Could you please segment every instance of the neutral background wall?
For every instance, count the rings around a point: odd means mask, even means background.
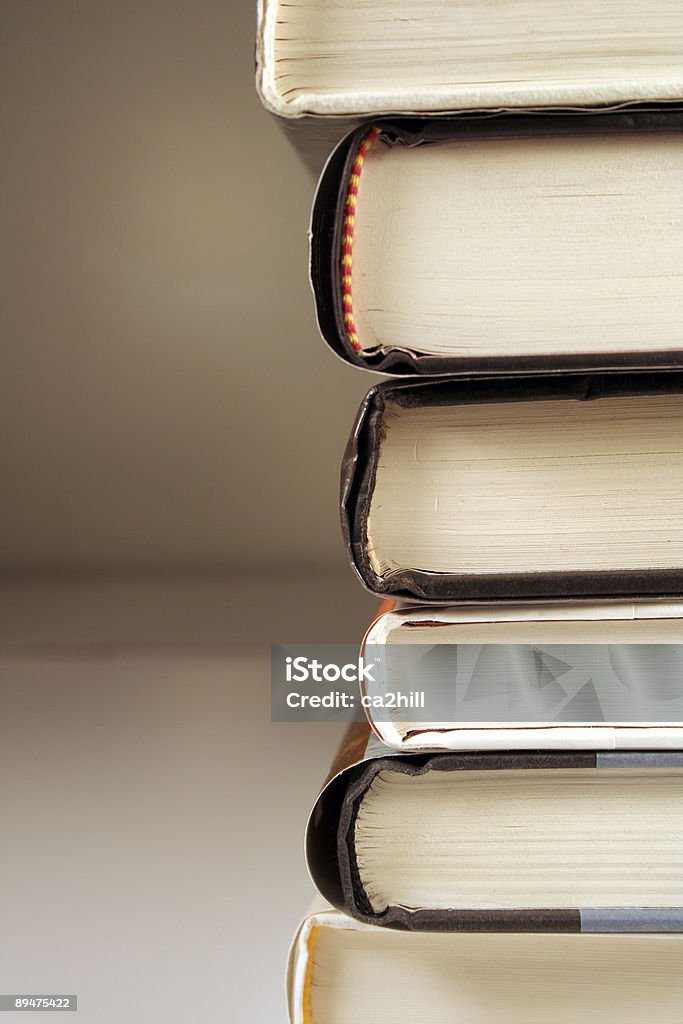
[[[336,361],[317,337],[307,279],[307,229],[313,182],[256,98],[253,86],[255,0],[4,0],[0,5],[0,185],[3,202],[0,278],[0,907],[0,992],[76,992],[81,1024],[180,1024],[190,1020],[284,1024],[283,974],[289,939],[311,896],[301,851],[304,822],[339,737],[339,727],[270,724],[268,643],[357,641],[375,606],[346,567],[336,514],[339,460],[356,408],[372,380]]]
[[[275,124],[260,107],[253,85],[256,0],[6,0],[0,5],[3,245],[0,269],[2,485],[0,569],[121,569],[273,567],[289,570],[344,564],[336,510],[339,459],[359,401],[373,380],[336,360],[318,338],[307,278],[307,227],[314,184]]]

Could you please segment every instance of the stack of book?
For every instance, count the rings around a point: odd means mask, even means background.
[[[261,5],[257,69],[261,95],[315,165],[326,146],[350,128],[325,165],[315,201],[311,231],[311,273],[321,334],[338,355],[355,365],[395,376],[371,390],[358,413],[342,466],[342,526],[352,566],[365,587],[389,602],[366,636],[364,650],[400,651],[372,685],[378,698],[405,683],[432,696],[431,717],[370,711],[370,723],[352,725],[310,817],[305,843],[310,872],[324,902],[305,919],[292,949],[288,985],[292,1024],[391,1024],[404,1015],[421,1022],[545,1024],[603,1019],[678,1024],[683,1004],[683,141],[683,14],[678,3],[518,3],[429,0],[301,0],[295,6],[274,0]]]

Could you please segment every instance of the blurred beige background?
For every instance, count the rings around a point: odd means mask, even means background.
[[[256,98],[252,82],[256,0],[4,0],[0,9],[3,240],[1,248],[0,501],[0,992],[76,992],[81,1022],[285,1021],[282,980],[287,943],[310,894],[300,846],[305,819],[340,732],[334,727],[270,725],[268,703],[268,646],[271,642],[356,641],[375,607],[346,567],[337,517],[337,466],[358,402],[373,380],[335,360],[317,336],[307,278],[307,228],[314,183]]]
[[[314,184],[275,124],[260,107],[253,85],[256,0],[56,0],[4,0],[1,9],[3,254],[1,271],[3,332],[2,371],[3,496],[0,563],[11,569],[205,569],[338,567],[342,562],[336,507],[338,462],[357,404],[372,380],[336,360],[318,339],[306,275],[308,222]]]

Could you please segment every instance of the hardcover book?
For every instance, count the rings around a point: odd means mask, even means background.
[[[391,382],[374,387],[363,402],[342,464],[342,525],[351,562],[365,586],[377,594],[438,603],[541,599],[584,599],[679,598],[683,597],[683,376],[681,372],[637,374],[571,374]]]
[[[391,748],[404,751],[444,750],[583,749],[683,749],[683,603],[629,602],[471,605],[444,607],[394,607],[378,616],[364,638],[363,657],[373,670],[362,684],[367,716],[376,735]]]
[[[337,353],[357,366],[395,374],[488,373],[570,369],[674,367],[683,365],[682,228],[678,215],[683,157],[683,108],[645,112],[563,116],[518,115],[464,120],[387,121],[357,130],[332,156],[321,179],[312,217],[311,274],[321,333]]]
[[[668,0],[651,0],[646,6],[633,0],[622,0],[599,6],[584,0],[546,2],[536,0],[512,4],[502,2],[470,3],[457,0],[303,0],[293,5],[282,0],[260,0],[256,55],[258,88],[263,103],[289,128],[293,138],[317,147],[319,155],[353,123],[385,113],[434,115],[455,111],[607,107],[628,103],[683,99],[683,31],[678,6]]]
[[[367,924],[419,931],[669,932],[683,929],[683,753],[544,751],[470,753],[396,754],[369,737],[369,727],[352,725],[330,778],[312,810],[305,841],[311,877],[322,896],[339,910]]]
[[[588,1021],[606,1020],[632,1024],[655,1021],[659,1024],[678,1024],[683,996],[683,937],[676,935],[620,934],[419,934],[378,929],[360,924],[333,910],[321,908],[305,918],[291,949],[288,983],[290,1024],[394,1024],[407,1016],[422,1024],[438,1021],[465,1021],[469,1024],[549,1024],[584,1024]]]

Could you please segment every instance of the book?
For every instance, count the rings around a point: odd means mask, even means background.
[[[320,894],[335,908],[367,924],[419,931],[678,931],[683,929],[683,854],[679,837],[683,828],[683,754],[679,752],[637,752],[551,751],[397,754],[377,742],[362,725],[351,726],[340,756],[311,813],[305,839],[310,874]]]
[[[343,461],[341,488],[342,524],[351,564],[366,587],[377,594],[439,603],[533,599],[682,598],[683,587],[683,373],[539,375],[382,383],[371,390],[360,408]]]
[[[291,1024],[392,1024],[408,1015],[417,1022],[465,1021],[469,1024],[491,1024],[492,1020],[513,1024],[577,1024],[604,1019],[636,1024],[655,1019],[658,1024],[678,1024],[683,996],[683,938],[679,935],[621,934],[420,934],[372,928],[355,922],[334,910],[321,908],[304,919],[291,949],[287,988]]]
[[[333,350],[356,366],[396,374],[428,374],[679,367],[683,365],[683,229],[678,215],[683,146],[683,107],[644,112],[562,116],[518,115],[464,120],[390,121],[363,127],[345,140],[329,161],[320,183],[312,217],[311,274],[321,332]]]
[[[628,0],[597,6],[585,0],[549,4],[534,0],[511,4],[502,2],[466,3],[459,0],[306,0],[293,4],[278,0],[260,0],[256,49],[257,83],[262,102],[287,125],[333,138],[342,123],[388,113],[437,114],[446,112],[528,108],[580,108],[683,99],[683,31],[678,7],[669,0],[650,0],[647,6]]]
[[[683,603],[635,602],[504,604],[448,607],[400,606],[387,609],[372,624],[363,641],[363,661],[373,667],[362,685],[366,713],[375,734],[389,747],[402,751],[446,750],[585,749],[683,749]]]

